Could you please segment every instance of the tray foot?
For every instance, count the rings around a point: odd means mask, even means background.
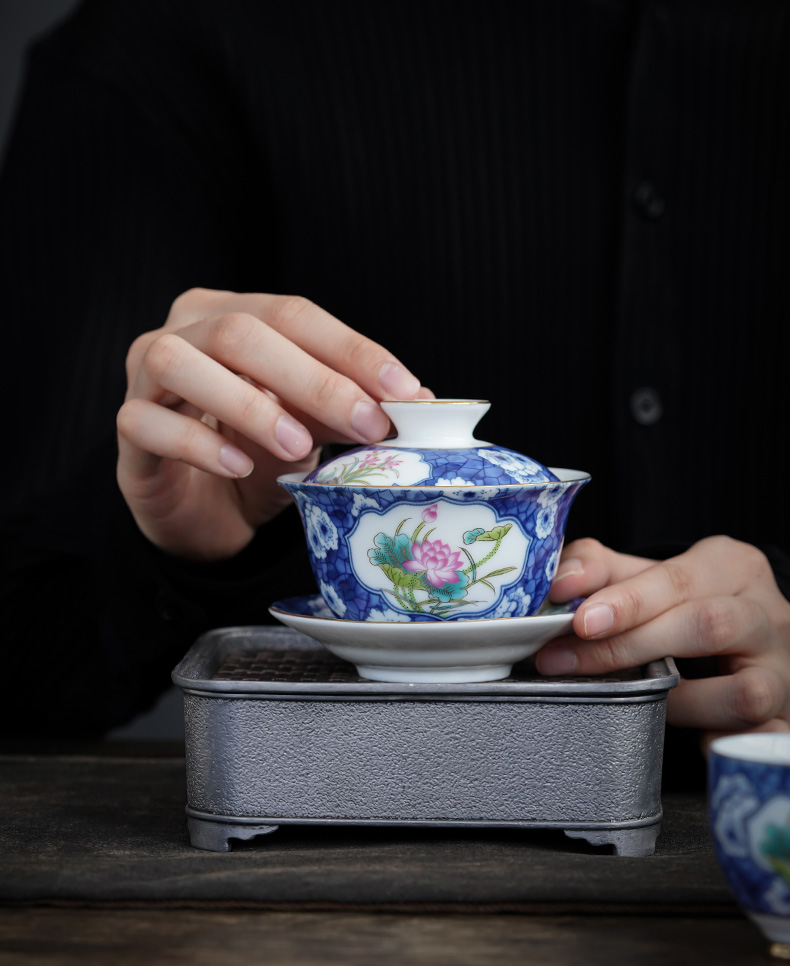
[[[648,856],[654,853],[657,839],[660,831],[660,821],[647,826],[627,829],[597,830],[575,830],[565,829],[565,833],[569,838],[582,839],[595,846],[606,845],[613,845],[617,856],[626,856],[635,857]]]
[[[248,840],[260,835],[270,834],[279,828],[278,825],[267,824],[251,825],[227,822],[223,822],[187,817],[191,845],[199,849],[217,852],[228,852],[231,848],[230,839]]]

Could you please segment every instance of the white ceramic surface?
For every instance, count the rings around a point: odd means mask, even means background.
[[[380,406],[396,426],[397,436],[382,443],[385,448],[398,448],[407,447],[448,449],[486,447],[493,443],[474,438],[473,431],[477,424],[490,408],[490,401],[468,401],[464,399],[427,399],[410,402],[399,401],[391,402],[381,402]]]
[[[790,735],[786,732],[764,732],[757,734],[753,733],[729,735],[718,738],[711,744],[711,749],[723,757],[758,764],[790,765]]]
[[[453,622],[354,621],[328,618],[320,596],[276,602],[270,609],[272,615],[284,624],[320,642],[338,657],[354,664],[361,677],[374,680],[413,683],[483,682],[508,677],[513,664],[533,654],[550,639],[570,631],[573,613],[549,611],[533,616]]]

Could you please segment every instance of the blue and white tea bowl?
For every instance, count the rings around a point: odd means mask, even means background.
[[[473,485],[460,481],[443,485],[387,486],[329,484],[309,481],[304,474],[284,476],[278,480],[296,502],[305,530],[311,564],[321,594],[336,618],[367,621],[418,622],[533,616],[545,601],[557,567],[570,505],[578,492],[590,479],[586,472],[554,468],[552,481],[497,485]]]
[[[709,762],[709,794],[711,827],[718,859],[738,902],[771,942],[790,944],[790,733],[755,733],[719,738],[711,744]]]

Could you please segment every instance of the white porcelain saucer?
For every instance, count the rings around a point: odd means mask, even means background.
[[[373,680],[414,683],[478,682],[502,679],[509,675],[513,664],[530,656],[552,638],[570,631],[573,615],[572,606],[551,606],[532,617],[426,622],[353,621],[333,618],[321,595],[287,599],[277,602],[270,609],[271,614],[284,624],[320,642],[337,656],[354,664],[360,676]]]

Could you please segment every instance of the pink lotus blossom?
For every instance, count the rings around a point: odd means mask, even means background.
[[[427,507],[422,511],[421,518],[424,523],[429,524],[435,522],[437,518],[437,504],[432,504],[431,506]]]
[[[451,551],[450,546],[437,539],[421,543],[413,543],[412,548],[414,560],[403,561],[403,567],[407,570],[414,573],[425,572],[428,581],[434,588],[441,588],[448,584],[452,584],[461,580],[457,572],[464,562],[461,553]]]

